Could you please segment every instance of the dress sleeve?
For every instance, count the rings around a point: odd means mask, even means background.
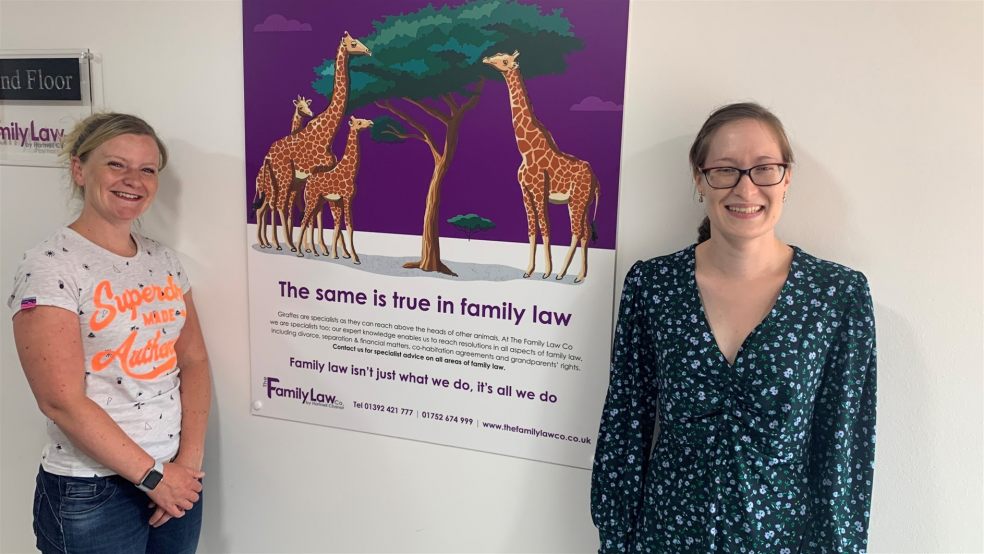
[[[826,358],[822,380],[816,396],[810,441],[809,476],[811,518],[806,540],[811,552],[866,552],[874,463],[876,404],[876,358],[875,325],[869,289],[865,277],[859,272],[845,291],[852,299],[835,331],[835,338]]]
[[[643,502],[645,474],[648,465],[656,417],[656,390],[648,376],[653,373],[654,361],[652,340],[649,334],[645,309],[649,294],[645,287],[641,261],[637,262],[627,275],[621,299],[612,355],[609,387],[601,421],[592,474],[591,507],[593,522],[599,530],[600,552],[627,552],[633,541],[633,530]]]

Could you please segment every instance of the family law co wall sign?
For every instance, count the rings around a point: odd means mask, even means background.
[[[87,50],[65,51],[0,51],[0,140],[0,163],[9,165],[58,166],[60,153],[65,134],[77,121],[92,113],[89,63],[91,56]]]

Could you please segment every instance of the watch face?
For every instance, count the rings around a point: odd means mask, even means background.
[[[159,483],[163,477],[162,473],[152,469],[141,484],[148,489],[153,490]]]

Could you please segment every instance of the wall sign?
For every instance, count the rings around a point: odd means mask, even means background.
[[[243,0],[247,216],[252,410],[255,415],[299,421],[586,468],[590,467],[608,379],[628,3],[557,0],[399,0],[372,2],[286,4],[275,0]]]
[[[8,58],[0,58],[0,100],[63,100],[78,101],[82,100],[81,58],[77,56],[73,58],[32,58],[28,59]]]
[[[0,164],[56,167],[60,166],[59,156],[65,134],[76,122],[92,113],[90,66],[90,53],[86,50],[31,51],[12,50],[0,50]]]

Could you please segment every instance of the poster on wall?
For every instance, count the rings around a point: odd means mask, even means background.
[[[628,0],[600,2],[545,0],[388,1],[339,3],[244,0],[245,145],[252,414],[317,424],[586,468],[590,467],[607,382],[613,305],[616,229]]]
[[[0,164],[57,167],[61,165],[59,158],[65,133],[78,121],[92,113],[89,61],[89,50],[0,50]]]

